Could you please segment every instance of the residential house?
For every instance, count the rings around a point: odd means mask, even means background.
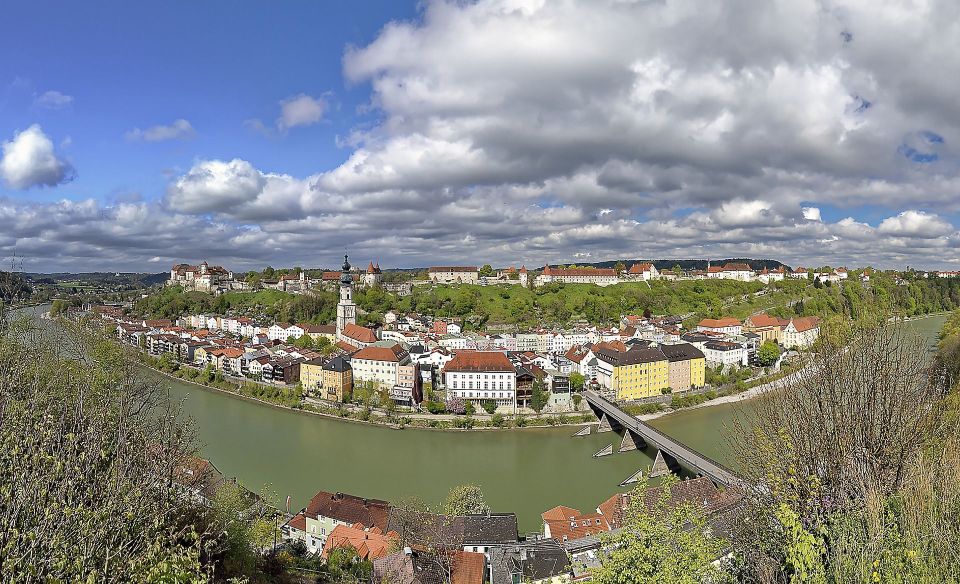
[[[288,341],[290,335],[289,330],[292,325],[289,323],[282,322],[284,323],[276,323],[269,327],[268,332],[268,338],[271,340],[278,340],[284,343]]]
[[[326,559],[331,551],[340,548],[351,548],[356,551],[357,557],[362,561],[370,561],[387,556],[392,549],[396,547],[400,535],[393,531],[385,533],[378,527],[367,527],[360,523],[349,525],[336,525],[325,541],[321,556]]]
[[[586,513],[574,508],[563,506],[557,506],[542,513],[544,536],[549,539],[554,539],[560,542],[565,542],[604,532],[611,530],[607,518],[597,511]]]
[[[783,330],[789,321],[761,313],[762,314],[751,315],[743,322],[743,333],[752,333],[758,335],[760,344],[767,341],[780,342]]]
[[[483,584],[485,580],[486,566],[485,555],[478,553],[460,551],[446,552],[431,552],[409,547],[402,551],[374,560],[371,578],[372,584]]]
[[[351,356],[351,366],[353,370],[354,382],[375,382],[380,389],[391,389],[398,384],[398,375],[400,366],[411,364],[409,354],[398,343],[390,347],[368,346],[361,349]]]
[[[742,344],[736,342],[716,340],[711,340],[704,343],[702,351],[705,357],[707,364],[717,366],[747,366],[749,358],[748,351],[744,348]]]
[[[704,319],[699,322],[697,327],[697,331],[704,331],[722,333],[728,335],[741,335],[743,326],[740,320],[730,317],[725,317],[718,319]]]
[[[323,380],[322,384],[323,390],[323,398],[328,400],[342,403],[350,400],[352,395],[353,385],[353,373],[349,360],[343,356],[338,356],[326,362],[323,366]]]
[[[805,348],[810,346],[818,339],[820,330],[820,319],[817,317],[793,317],[783,329],[782,338],[782,343],[785,348]]]
[[[300,364],[300,382],[304,390],[318,394],[320,394],[323,387],[324,376],[322,367],[326,364],[327,360],[323,358],[316,358],[305,361]]]
[[[524,541],[513,545],[498,546],[490,550],[489,558],[488,583],[493,584],[516,584],[520,582],[535,584],[564,584],[572,581],[573,574],[570,559],[564,547],[555,539]]]
[[[305,542],[310,553],[318,553],[323,549],[327,539],[338,525],[352,526],[358,523],[368,528],[378,527],[382,532],[386,532],[389,516],[390,506],[388,502],[375,499],[369,499],[339,492],[335,493],[321,491],[314,496],[303,510],[295,515],[281,530],[285,539],[299,539]]]

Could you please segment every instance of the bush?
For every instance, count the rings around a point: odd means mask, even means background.
[[[504,426],[505,420],[504,416],[499,413],[494,413],[491,418],[490,421],[491,426],[500,428]]]
[[[497,406],[495,400],[489,399],[481,401],[482,408],[489,414],[493,414],[496,410]]]
[[[519,428],[521,427],[525,427],[526,426],[528,422],[526,418],[520,415],[516,415],[514,419],[514,425]]]
[[[663,410],[664,406],[659,403],[648,403],[644,404],[629,404],[622,406],[622,410],[633,416],[645,415],[659,412]]]
[[[425,402],[425,406],[428,412],[435,415],[444,413],[446,410],[445,404],[442,402],[429,401]]]

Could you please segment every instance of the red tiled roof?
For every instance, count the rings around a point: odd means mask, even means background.
[[[654,267],[652,263],[640,263],[638,264],[634,264],[630,267],[629,272],[631,274],[641,274],[644,272],[651,271],[653,267]]]
[[[515,372],[515,368],[505,354],[501,352],[479,351],[471,351],[469,352],[457,352],[453,359],[446,364],[443,371],[476,372],[494,371],[501,372]]]
[[[550,509],[542,513],[541,516],[544,521],[559,520],[563,520],[573,516],[577,516],[581,514],[580,510],[573,508],[560,505]]]
[[[795,329],[799,332],[804,332],[815,328],[819,326],[820,320],[818,317],[796,317],[791,320]]]
[[[475,266],[433,266],[428,269],[428,273],[441,272],[477,272],[479,269]]]
[[[357,523],[350,526],[341,524],[336,526],[326,540],[321,556],[326,558],[331,550],[343,547],[351,547],[356,550],[361,560],[372,560],[388,555],[391,549],[399,539],[399,534],[393,531],[384,534],[380,528],[376,527],[368,529],[361,523]]]
[[[483,584],[486,565],[484,554],[457,550],[453,554],[451,565],[451,584]]]
[[[390,506],[388,502],[375,499],[366,499],[352,495],[341,493],[332,493],[321,491],[312,498],[306,508],[306,514],[312,517],[325,516],[349,524],[361,523],[365,526],[376,527],[386,531]]]
[[[742,326],[742,323],[737,319],[730,317],[724,317],[719,319],[704,319],[700,321],[699,326],[710,328],[721,328],[735,326]]]
[[[376,333],[371,329],[354,324],[347,324],[343,329],[342,334],[348,338],[363,343],[373,343],[377,341]]]
[[[723,266],[723,271],[752,271],[752,268],[748,264],[744,263],[728,263]]]
[[[789,321],[777,318],[764,313],[748,317],[748,321],[752,327],[782,327],[787,325]]]
[[[370,346],[362,349],[351,356],[353,360],[359,359],[389,362],[400,362],[408,355],[398,343],[391,347],[382,347]]]
[[[338,341],[335,345],[337,348],[349,354],[356,352],[358,348],[344,341]]]

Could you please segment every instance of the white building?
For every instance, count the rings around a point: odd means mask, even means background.
[[[378,384],[381,388],[390,389],[394,388],[398,383],[400,367],[411,364],[408,353],[398,344],[388,348],[373,346],[366,347],[353,354],[350,363],[353,373],[353,378],[355,383],[359,382],[372,381]]]
[[[495,400],[498,406],[516,406],[516,369],[504,353],[490,351],[460,352],[443,367],[443,379],[449,396],[475,402],[490,399]]]
[[[701,320],[697,327],[697,331],[715,332],[730,335],[738,336],[742,334],[742,323],[737,319],[730,317],[726,317],[719,319],[705,319]]]
[[[479,269],[475,266],[433,266],[428,269],[428,274],[431,281],[437,283],[462,283],[475,284],[479,283]]]
[[[619,283],[620,279],[615,269],[587,268],[551,268],[548,264],[534,280],[534,286],[541,286],[553,282],[557,282],[573,284],[592,284],[602,286],[606,286]]]
[[[707,364],[727,366],[732,365],[740,367],[748,365],[748,351],[739,343],[724,341],[708,341],[703,344],[702,353],[703,351]]]
[[[819,338],[819,330],[820,319],[817,317],[798,317],[792,319],[783,330],[781,337],[784,347],[789,348],[805,348],[810,346]]]
[[[638,264],[633,264],[627,272],[627,277],[633,280],[647,281],[657,279],[660,277],[659,271],[657,269],[652,263],[640,263]]]

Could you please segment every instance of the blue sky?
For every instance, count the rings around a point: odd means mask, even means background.
[[[860,0],[819,7],[797,0],[744,1],[749,7],[678,0],[660,2],[504,0],[306,2],[5,2],[0,35],[0,258],[15,253],[28,258],[28,270],[164,270],[171,262],[207,260],[239,269],[283,265],[331,266],[344,246],[361,260],[379,259],[384,267],[456,263],[524,264],[624,258],[765,257],[796,264],[960,267],[960,178],[957,165],[960,72],[955,23],[960,8],[944,0],[917,7],[896,0],[880,5]]]

